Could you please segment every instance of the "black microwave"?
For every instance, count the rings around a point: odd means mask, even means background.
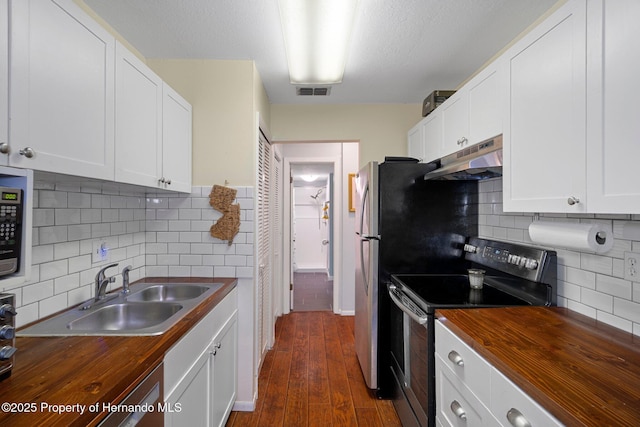
[[[17,272],[20,267],[20,259],[22,243],[23,203],[23,189],[6,187],[0,187],[0,276],[11,274]]]

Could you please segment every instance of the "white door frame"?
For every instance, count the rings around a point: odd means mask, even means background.
[[[334,222],[333,234],[329,237],[333,240],[333,264],[334,268],[333,283],[333,313],[341,313],[342,271],[342,239],[340,238],[342,229],[342,199],[343,187],[342,158],[338,157],[288,157],[284,156],[284,172],[283,177],[286,184],[291,174],[291,164],[318,163],[332,163],[334,170],[333,184],[334,188],[333,200],[331,200]],[[287,274],[291,277],[292,267],[291,263],[292,239],[291,231],[292,219],[292,202],[291,185],[284,185],[283,212],[283,277]],[[289,314],[291,305],[290,281],[285,281],[282,290],[282,306],[283,314]]]

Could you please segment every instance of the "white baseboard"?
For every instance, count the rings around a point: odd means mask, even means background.
[[[252,412],[255,410],[256,404],[255,400],[253,401],[235,401],[234,405],[233,406],[233,411],[242,412]]]

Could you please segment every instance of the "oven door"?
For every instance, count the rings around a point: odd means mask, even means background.
[[[434,363],[433,356],[434,344],[433,339],[434,319],[433,314],[428,314],[420,307],[402,290],[402,286],[387,284],[388,292],[393,304],[391,310],[391,326],[393,333],[390,362],[395,381],[393,403],[404,426],[416,426],[431,427],[434,413]]]

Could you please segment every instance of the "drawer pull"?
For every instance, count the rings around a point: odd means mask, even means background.
[[[448,359],[455,364],[459,366],[464,366],[464,362],[463,358],[456,352],[457,351],[451,350],[448,355]]]
[[[511,408],[507,413],[507,419],[512,426],[517,427],[531,427],[531,423],[527,420],[521,412],[514,408]]]
[[[461,405],[458,401],[455,400],[451,402],[450,407],[452,412],[460,419],[464,421],[466,421],[466,413]]]

